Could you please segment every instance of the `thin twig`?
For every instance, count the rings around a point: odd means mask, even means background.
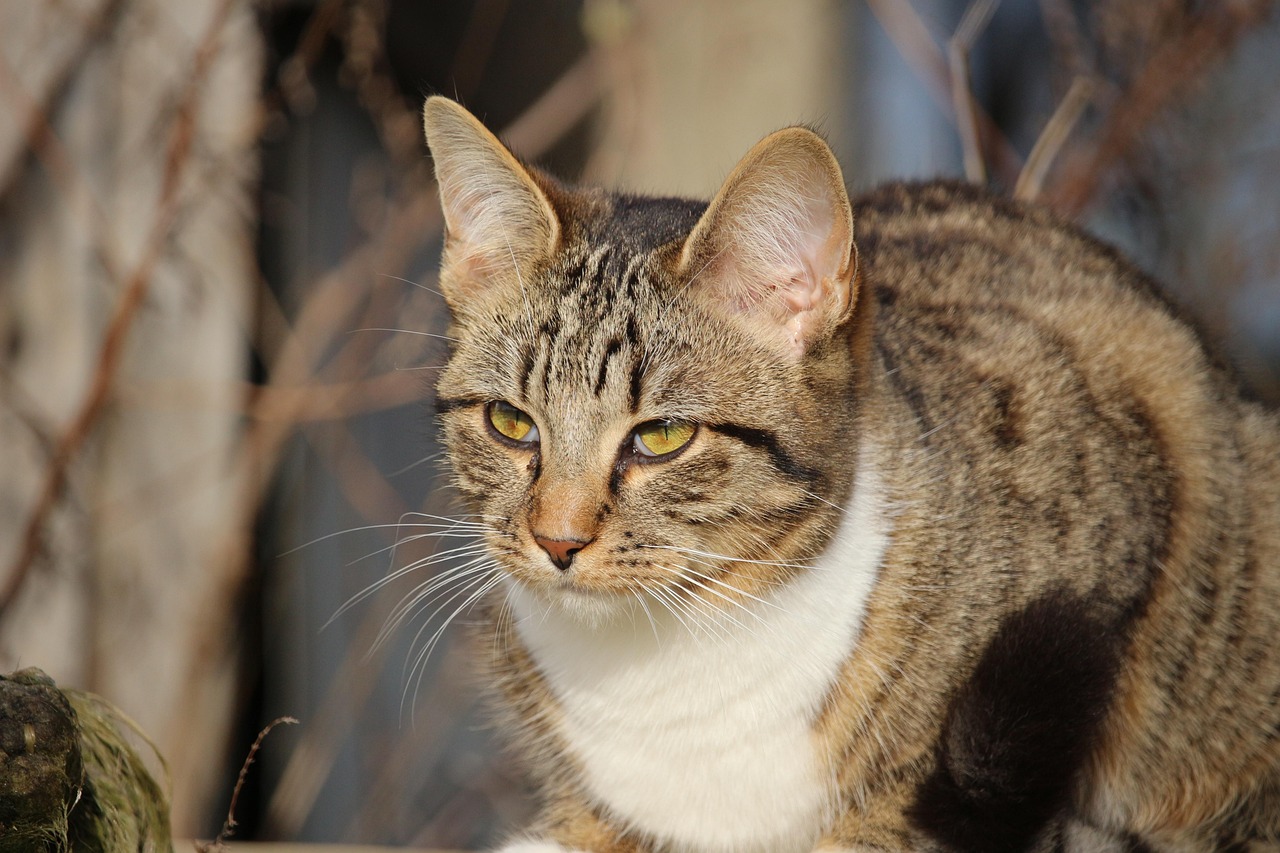
[[[249,769],[252,764],[265,739],[274,728],[280,725],[295,725],[299,723],[298,719],[288,716],[283,716],[275,719],[259,732],[249,750],[240,770],[230,798],[227,815],[218,836],[209,844],[196,844],[196,849],[202,853],[213,853],[226,849],[226,843],[234,833],[237,823],[234,817],[240,794],[247,779]]]
[[[64,67],[45,87],[46,104],[57,104],[84,56],[89,53],[96,41],[109,31],[115,17],[123,6],[123,0],[109,0],[93,11],[77,8],[63,8],[58,12],[76,17],[81,30],[79,42],[73,49],[66,52],[67,61]],[[43,158],[41,147],[49,124],[46,110],[38,107],[34,109],[24,108],[19,110],[20,120],[27,122],[23,134],[27,142],[27,148]],[[0,166],[0,194],[7,190],[21,157],[15,157]],[[11,98],[15,92],[30,101],[18,77],[5,64],[11,79],[7,83]],[[59,176],[53,175],[55,182]]]
[[[1085,41],[1069,0],[1040,0],[1041,15],[1044,21],[1047,33],[1057,55],[1057,64],[1072,79],[1082,76],[1092,76],[1095,72],[1095,63],[1085,46]]]
[[[1251,5],[1209,6],[1198,25],[1162,46],[1146,63],[1133,85],[1115,105],[1091,153],[1072,158],[1063,171],[1062,176],[1043,197],[1067,215],[1078,216],[1097,195],[1120,161],[1129,154],[1145,132],[1184,89],[1198,79],[1211,63],[1226,53],[1241,35],[1269,15],[1270,3],[1256,2]]]

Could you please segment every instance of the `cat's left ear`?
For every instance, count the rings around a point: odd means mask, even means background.
[[[424,104],[424,128],[433,157],[447,233],[441,284],[446,300],[456,309],[506,283],[519,279],[532,265],[553,252],[559,240],[560,227],[557,215],[545,192],[534,177],[482,123],[458,103],[436,95]]]
[[[749,321],[751,326],[798,358],[827,336],[849,315],[856,298],[857,251],[853,241],[853,216],[839,164],[825,141],[812,131],[797,127],[775,132],[753,147],[734,169],[684,244],[679,265],[691,289],[706,292],[717,305],[726,306]]]

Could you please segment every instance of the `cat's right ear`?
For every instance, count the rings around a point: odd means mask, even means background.
[[[457,102],[435,95],[424,104],[424,130],[433,157],[446,228],[446,241],[440,286],[448,302],[456,311],[472,300],[508,283],[517,283],[531,264],[553,252],[560,238],[560,226],[553,206],[532,175],[484,125]]]
[[[852,211],[838,162],[823,139],[807,128],[793,127],[771,134],[751,149],[735,168],[685,242],[678,263],[691,291],[707,293],[712,304],[747,322],[755,333],[797,359],[832,332],[849,316],[857,295],[857,251],[853,241]]]

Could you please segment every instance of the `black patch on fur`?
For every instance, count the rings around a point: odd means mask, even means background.
[[[1136,836],[1129,836],[1125,841],[1124,853],[1155,853],[1155,851],[1139,838]]]
[[[608,484],[608,488],[610,495],[616,498],[620,491],[621,482],[627,466],[625,460],[619,459],[614,465],[611,472]]]
[[[521,397],[527,397],[528,389],[528,383],[535,363],[536,355],[536,349],[532,346],[526,346],[523,351],[521,359],[520,380]]]
[[[650,251],[668,243],[684,239],[693,228],[707,206],[707,202],[675,198],[657,198],[620,194],[614,196],[611,215],[606,223],[600,225],[614,239],[620,238],[624,246],[633,250]]]
[[[998,444],[1005,449],[1012,449],[1022,443],[1021,425],[1018,410],[1015,404],[1014,390],[1005,382],[992,382],[991,387],[996,418],[992,433]]]
[[[982,655],[970,679],[952,699],[937,750],[937,766],[919,790],[910,815],[920,828],[960,853],[1017,853],[1031,849],[1037,838],[1068,805],[1081,768],[1094,746],[1111,698],[1126,639],[1122,628],[1099,617],[1088,600],[1057,590],[1034,601],[1004,622]]]
[[[749,446],[762,450],[767,453],[776,469],[790,477],[812,483],[817,482],[820,478],[819,472],[798,462],[781,446],[776,435],[768,430],[752,428],[734,424],[708,424],[708,428],[718,433],[735,439]]]

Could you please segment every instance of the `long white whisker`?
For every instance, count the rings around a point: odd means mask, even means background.
[[[736,593],[754,601],[762,605],[776,609],[781,610],[783,609],[773,602],[763,599],[721,579],[699,572],[686,565],[684,570],[688,573],[709,582],[718,584]],[[751,612],[759,618],[758,614]]]
[[[417,523],[410,525],[403,521],[398,522],[365,525],[348,528],[322,535],[280,553],[279,557],[289,556],[299,551],[313,546],[321,542],[337,537],[365,531],[391,529],[399,529],[407,526],[428,526],[425,524]],[[453,527],[465,525],[473,525],[479,530],[491,529],[490,526],[477,522],[466,522],[449,519],[441,519],[448,522],[448,525],[435,525],[442,527],[448,526]]]
[[[672,614],[689,633],[691,637],[697,638],[697,634],[681,615],[681,611],[684,607],[678,607],[677,600],[674,595],[667,590],[659,588],[654,588],[647,591]]]
[[[386,618],[373,644],[375,650],[383,645],[397,626],[411,617],[428,609],[434,602],[454,588],[470,582],[475,576],[485,574],[493,570],[493,565],[486,555],[480,554],[471,560],[444,573],[417,587],[402,599]],[[424,627],[447,606],[449,599],[428,616],[424,623]]]
[[[788,568],[806,569],[813,568],[813,564],[765,560],[759,560],[729,556],[701,550],[669,545],[643,545],[639,547],[673,551],[679,553],[747,564],[773,566]]]
[[[418,655],[411,670],[406,675],[415,682],[410,707],[410,722],[412,726],[415,722],[414,713],[427,661],[439,640],[452,622],[462,613],[466,612],[490,590],[500,582],[501,576],[496,574],[481,583],[480,587],[470,594],[438,628]],[[421,630],[415,638],[415,642],[421,635]],[[403,698],[402,700],[401,714],[403,715]]]
[[[517,278],[521,291],[525,308],[529,334],[532,337],[534,333],[534,324],[528,292],[508,234],[503,227],[503,237],[507,247],[512,266]]]
[[[364,327],[350,330],[349,334],[365,332],[378,332],[404,334],[427,337],[458,343],[462,342],[459,339],[442,334],[422,331],[387,327]]]
[[[678,587],[671,587],[663,589],[670,597],[691,620],[693,625],[708,637],[723,639],[729,636],[726,628],[713,617],[722,616],[732,621],[738,622],[730,615],[711,607],[706,601]],[[680,574],[670,566],[654,566]]]
[[[655,640],[661,649],[661,641],[656,622],[645,599],[643,591],[638,589],[631,589],[632,594],[636,599],[646,616],[648,621],[651,626]]]
[[[845,507],[835,503],[809,490],[803,490],[805,495],[831,507],[841,511],[842,513],[845,511]]]
[[[731,604],[759,620],[759,615],[741,603],[710,587],[678,568],[664,565],[659,567],[678,575],[688,582],[710,594],[715,596]],[[750,632],[751,630],[728,611],[717,611],[725,618],[744,630]]]
[[[366,600],[375,593],[401,577],[440,562],[484,553],[487,547],[482,543],[472,543],[433,554],[400,568],[373,582],[346,600],[324,624],[322,630],[327,627],[357,604]],[[447,573],[438,577],[432,581],[447,576]]]
[[[414,281],[407,278],[396,275],[385,273],[377,273],[381,277],[388,278],[405,283],[417,288],[422,289],[443,297],[442,292],[419,282]]]

